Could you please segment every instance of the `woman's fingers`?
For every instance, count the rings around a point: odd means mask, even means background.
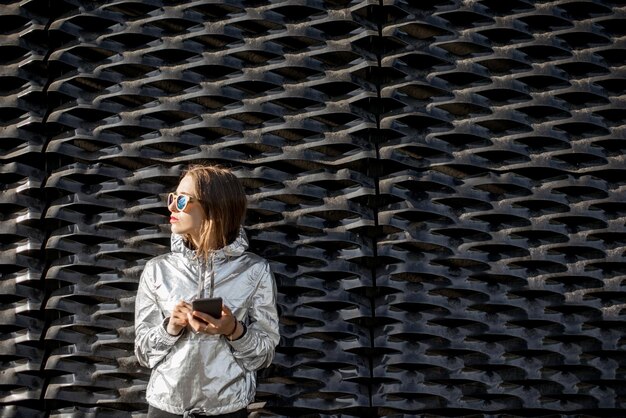
[[[174,310],[177,311],[178,311],[184,314],[191,310],[191,305],[188,303],[182,300],[175,305]]]
[[[210,334],[214,334],[217,332],[213,331],[216,327],[214,325],[195,316],[191,312],[187,314],[187,318],[188,322],[191,327],[196,333],[201,332]],[[192,312],[195,314],[197,311]]]
[[[215,324],[219,320],[205,313],[198,311],[192,311],[192,316],[198,319],[207,323]]]
[[[222,306],[222,317],[227,316],[232,316],[232,312],[229,307],[224,304]]]
[[[193,311],[187,315],[187,319],[191,327],[197,332],[201,332],[209,334],[225,334],[231,332],[234,323],[236,323],[236,319],[233,317],[232,312],[227,306],[223,305],[222,310],[222,315],[219,319],[198,311]]]

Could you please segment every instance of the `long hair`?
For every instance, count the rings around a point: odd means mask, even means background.
[[[234,241],[237,237],[246,212],[247,201],[244,189],[237,177],[229,170],[222,167],[210,165],[191,165],[183,176],[190,176],[194,182],[198,198],[206,216],[201,225],[200,241],[196,249],[196,253],[199,259],[207,260],[211,252],[220,249]],[[190,237],[185,238],[190,242]]]

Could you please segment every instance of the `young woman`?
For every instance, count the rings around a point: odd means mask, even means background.
[[[247,416],[246,407],[254,400],[256,385],[256,370],[270,365],[279,338],[275,283],[267,261],[246,251],[248,242],[241,226],[246,211],[246,196],[237,178],[227,169],[211,166],[192,166],[181,179],[175,193],[170,193],[167,201],[172,231],[171,252],[148,261],[141,276],[135,306],[135,352],[140,364],[152,369],[146,396],[149,406],[148,417],[202,416],[238,418]],[[217,318],[192,309],[192,300],[209,297],[222,297],[221,317]]]

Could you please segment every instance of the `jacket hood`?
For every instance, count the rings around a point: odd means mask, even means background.
[[[249,245],[247,237],[243,227],[240,228],[237,238],[229,244],[213,253],[215,259],[227,258],[228,257],[239,256],[245,252]],[[193,259],[196,255],[196,251],[191,249],[186,245],[186,241],[182,235],[175,234],[171,234],[171,251],[174,253],[180,253],[187,258]]]

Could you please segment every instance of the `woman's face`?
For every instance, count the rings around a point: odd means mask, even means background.
[[[195,183],[191,177],[188,175],[182,178],[176,190],[176,195],[185,195],[194,198],[189,201],[183,211],[178,210],[176,206],[176,199],[168,205],[171,215],[170,217],[171,229],[173,233],[182,235],[189,234],[194,244],[199,243],[200,234],[202,223],[206,217],[203,209],[200,203],[197,199],[198,195],[196,191]]]

